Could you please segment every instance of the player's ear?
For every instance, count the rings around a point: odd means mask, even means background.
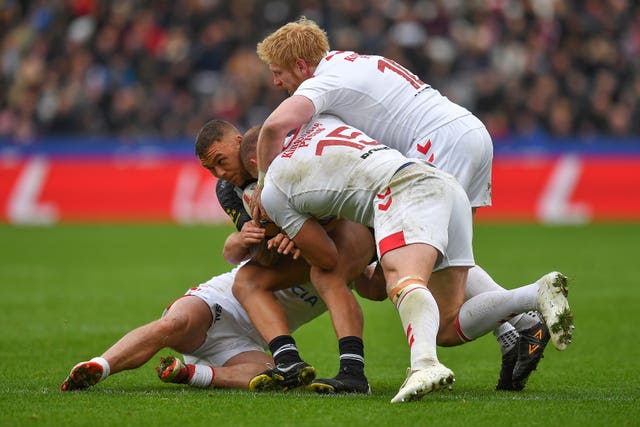
[[[306,74],[308,72],[309,68],[309,66],[305,60],[303,59],[298,58],[295,62],[295,68],[300,72],[304,74]]]

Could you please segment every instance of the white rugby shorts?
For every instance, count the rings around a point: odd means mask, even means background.
[[[213,318],[204,343],[200,347],[190,354],[184,354],[184,362],[194,364],[198,363],[216,366],[222,366],[232,357],[240,353],[248,351],[259,351],[266,352],[268,347],[250,321],[245,311],[231,293],[231,288],[235,275],[235,270],[215,277],[204,283],[185,292],[185,296],[195,296],[203,300],[210,307]]]
[[[464,191],[454,178],[430,166],[417,162],[401,169],[393,176],[388,188],[380,193],[374,200],[374,224],[376,243],[379,260],[388,251],[414,243],[424,243],[435,247],[441,255],[434,269],[436,271],[452,266],[475,266],[472,245],[472,217],[470,204]]]
[[[438,168],[454,176],[466,192],[472,207],[491,206],[491,183],[493,152],[493,146],[491,137],[483,123],[476,116],[468,115],[459,118],[442,126],[426,135],[417,138],[416,142],[406,156],[412,158],[424,159],[433,164]]]

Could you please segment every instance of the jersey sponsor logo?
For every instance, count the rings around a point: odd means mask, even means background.
[[[295,286],[290,289],[291,293],[295,295],[305,302],[313,307],[318,301],[318,296],[306,289],[302,286]]]
[[[221,319],[222,313],[223,311],[222,306],[218,305],[220,304],[215,304],[214,309],[214,315],[213,324],[214,324]]]
[[[365,59],[367,59],[371,57],[368,55],[362,55],[354,52],[343,58],[343,59],[350,62],[356,62],[354,61],[360,58]]]
[[[301,135],[294,139],[291,143],[281,155],[281,157],[286,158],[290,158],[294,154],[297,149],[308,146],[310,140],[319,133],[326,129],[320,125],[320,123],[316,122],[308,129]]]
[[[360,158],[365,159],[375,152],[383,150],[387,150],[390,149],[389,147],[385,146],[381,146],[379,147],[373,148],[364,153],[360,156]]]
[[[406,331],[406,335],[409,346],[410,350],[415,341],[415,337],[413,333],[413,329],[411,324],[409,324]]]
[[[426,156],[429,151],[431,148],[432,144],[429,138],[426,143],[423,145],[417,144],[417,151]],[[432,153],[428,160],[428,162],[433,163],[434,159],[434,154]]]
[[[345,52],[346,51],[335,51],[331,53],[333,54],[328,55],[324,58],[326,61],[330,61],[334,56],[339,55]]]
[[[392,202],[391,191],[389,187],[387,187],[386,191],[382,193],[378,193],[376,196],[377,198],[382,200],[386,199],[386,201],[382,201],[382,202],[378,204],[378,209],[379,209],[383,211],[387,211],[390,206]]]
[[[239,212],[235,209],[231,208],[226,208],[225,211],[229,217],[230,217],[233,222],[233,224],[237,226],[239,220],[241,215],[241,212]]]

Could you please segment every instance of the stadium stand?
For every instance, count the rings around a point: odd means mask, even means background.
[[[234,122],[244,129],[262,121],[286,94],[272,87],[269,72],[255,54],[255,44],[278,26],[303,14],[327,29],[333,49],[350,49],[365,53],[381,53],[407,66],[450,98],[474,111],[483,119],[497,143],[508,137],[548,136],[553,137],[605,135],[622,138],[640,134],[640,3],[623,0],[528,0],[524,1],[328,0],[259,0],[125,1],[72,0],[51,2],[6,0],[0,4],[0,139],[25,146],[44,136],[111,136],[129,141],[144,137],[166,142],[193,136],[205,121],[214,116]]]

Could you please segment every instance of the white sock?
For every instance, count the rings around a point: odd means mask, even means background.
[[[214,368],[208,365],[196,364],[194,367],[194,373],[192,377],[189,381],[189,385],[196,387],[202,388],[206,388],[210,386],[213,380],[214,376]]]
[[[465,341],[472,340],[481,336],[494,329],[515,315],[529,310],[535,310],[537,302],[537,296],[538,284],[533,284],[510,290],[485,292],[470,299],[463,304],[458,315],[458,332]]]
[[[469,269],[465,290],[465,301],[471,298],[486,292],[506,290],[494,281],[492,277],[484,270],[477,265]],[[515,326],[517,330],[522,330],[527,329],[538,323],[539,319],[529,316],[526,312],[515,316],[509,320],[509,323]],[[494,335],[499,338],[502,333],[510,332],[512,328],[494,329]]]
[[[396,301],[396,305],[408,342],[410,350],[411,369],[415,370],[432,365],[438,361],[436,349],[436,337],[439,326],[439,312],[437,304],[432,294],[425,286],[417,284],[410,284],[401,290]]]
[[[95,362],[101,365],[103,369],[102,374],[102,375],[99,381],[101,381],[108,377],[110,374],[110,366],[107,360],[101,357],[95,357],[90,360],[90,362]]]
[[[465,300],[466,300],[483,293],[493,291],[503,291],[505,289],[495,282],[489,274],[479,266],[477,265],[469,269],[465,289]]]

